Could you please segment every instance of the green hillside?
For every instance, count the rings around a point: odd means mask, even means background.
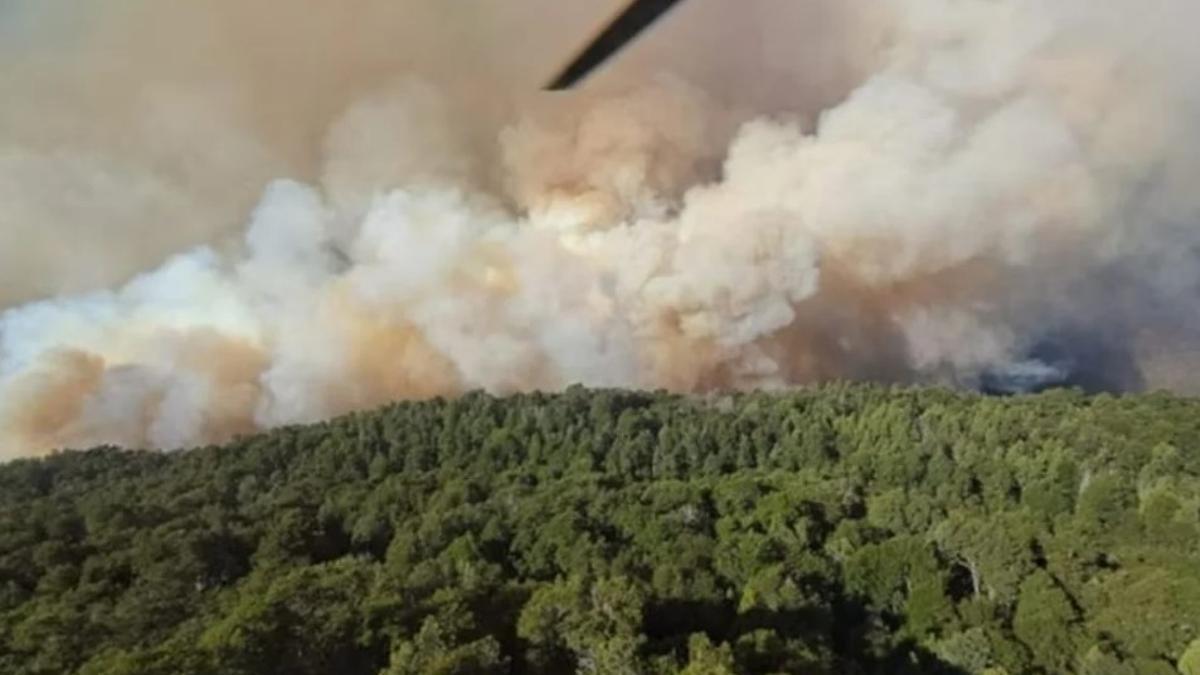
[[[697,399],[659,394],[574,389],[562,394],[401,404],[315,426],[285,429],[222,447],[168,455],[102,449],[0,466],[0,673],[329,675],[767,673],[977,673],[1200,674],[1200,401],[1154,396],[1092,398],[1066,391],[1006,400],[944,391],[834,385],[796,392]]]

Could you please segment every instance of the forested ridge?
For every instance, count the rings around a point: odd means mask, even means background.
[[[574,388],[563,393],[405,403],[312,426],[282,429],[220,447],[170,454],[101,449],[0,466],[0,672],[16,674],[530,674],[977,673],[1200,674],[1200,402],[1163,395],[1090,397],[1070,390],[1006,399],[940,390],[838,384],[790,392],[697,397]]]

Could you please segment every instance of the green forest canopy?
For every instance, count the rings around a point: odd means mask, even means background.
[[[562,394],[405,403],[312,426],[283,429],[220,447],[170,454],[101,449],[0,466],[0,673],[418,675],[493,673],[563,674],[902,673],[1051,673],[1200,675],[1200,402],[1162,395],[1089,397],[1069,391],[1002,399],[934,389],[903,390],[864,385],[832,385],[792,392],[693,398],[656,393],[572,389]]]

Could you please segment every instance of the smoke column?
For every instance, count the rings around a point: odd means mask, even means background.
[[[1021,391],[1064,382],[1099,390],[1195,389],[1199,269],[1200,49],[1189,33],[1200,12],[1191,0],[805,0],[692,0],[579,92],[550,95],[537,89],[615,9],[605,0],[450,3],[440,0],[210,0],[194,3],[0,0],[0,332],[0,459],[105,443],[166,449],[213,442],[282,424],[312,421],[385,402],[483,389],[499,393],[557,389],[575,383],[685,391],[787,387],[841,378]]]

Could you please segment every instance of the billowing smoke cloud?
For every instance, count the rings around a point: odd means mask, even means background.
[[[173,448],[402,399],[464,392],[555,389],[574,383],[695,391],[795,385],[837,378],[936,383],[1010,391],[1069,382],[1099,389],[1193,388],[1186,364],[1197,340],[1200,146],[1200,53],[1188,30],[1200,12],[1189,0],[877,0],[812,2],[693,0],[585,89],[563,97],[536,89],[614,8],[610,2],[448,3],[436,0],[136,2],[64,8],[9,0],[0,10],[22,13],[23,39],[11,41],[0,81],[0,277],[10,308],[0,315],[0,457],[102,443]]]

